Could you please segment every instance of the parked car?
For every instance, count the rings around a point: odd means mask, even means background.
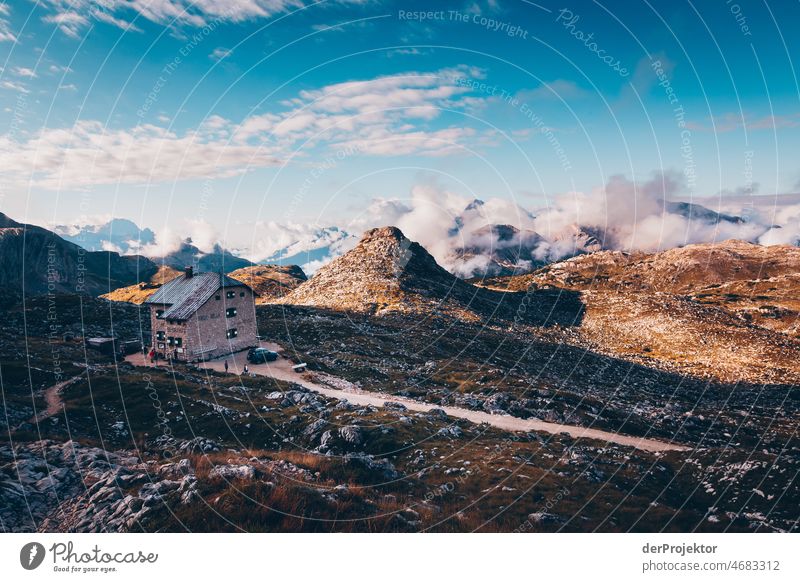
[[[247,355],[248,362],[256,364],[274,361],[278,358],[278,354],[276,352],[263,348],[251,348]]]

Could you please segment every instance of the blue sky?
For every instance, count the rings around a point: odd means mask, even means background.
[[[683,177],[668,195],[689,198],[741,193],[767,195],[797,191],[800,173],[796,158],[800,128],[799,89],[794,63],[800,55],[795,27],[800,18],[798,2],[545,2],[515,0],[439,2],[248,0],[221,2],[177,0],[42,0],[16,0],[0,7],[0,173],[0,208],[17,218],[39,223],[88,221],[97,216],[124,216],[156,229],[185,218],[211,224],[222,232],[253,222],[342,224],[364,213],[373,198],[407,200],[414,185],[431,183],[465,198],[502,198],[533,208],[569,191],[593,192],[619,173],[636,182],[661,171]]]

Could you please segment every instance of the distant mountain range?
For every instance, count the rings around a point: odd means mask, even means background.
[[[270,265],[322,265],[341,253],[334,248],[353,235],[332,225],[296,235],[296,239],[271,253],[261,260],[254,262],[243,257],[244,251],[234,251],[217,244],[209,251],[203,251],[194,244],[191,238],[184,238],[178,249],[161,256],[147,255],[156,263],[177,269],[192,265],[202,271],[223,271],[227,273],[257,264]],[[88,225],[57,225],[52,227],[53,232],[61,237],[90,251],[114,251],[120,254],[135,254],[148,245],[155,245],[158,236],[149,228],[141,228],[128,219],[115,218],[105,223]]]
[[[88,251],[48,230],[37,226],[19,223],[0,212],[0,287],[6,300],[13,300],[24,296],[48,293],[72,293],[97,295],[153,277],[157,270],[156,264],[147,258],[135,255],[121,256],[118,252],[106,251]]]
[[[53,232],[62,238],[90,251],[113,251],[123,255],[140,253],[145,246],[156,244],[156,234],[150,228],[141,228],[129,219],[115,218],[105,223],[90,225],[57,225],[53,227]],[[194,245],[191,238],[185,238],[177,249],[163,256],[149,256],[156,263],[180,270],[191,264],[201,271],[217,271],[222,270],[226,272],[253,265],[251,261],[235,255],[218,244],[209,252],[204,252]]]
[[[323,264],[342,253],[336,247],[348,239],[355,238],[351,234],[335,226],[315,229],[274,252],[259,263],[264,264],[291,265],[299,265],[304,267],[311,264]]]
[[[57,225],[52,227],[53,232],[65,239],[90,251],[113,251],[123,254],[129,254],[136,251],[145,245],[153,244],[156,238],[154,232],[148,228],[141,229],[131,220],[120,218],[115,218],[103,224],[78,226],[72,225]]]
[[[452,219],[452,223],[441,235],[442,245],[434,252],[437,262],[459,278],[503,276],[528,273],[549,263],[573,256],[605,250],[624,248],[623,239],[615,226],[607,225],[602,227],[572,224],[546,236],[534,229],[536,214],[519,207],[519,225],[492,222],[487,207],[492,205],[476,198]],[[335,226],[330,227],[288,230],[278,236],[290,241],[276,250],[268,247],[265,253],[255,253],[247,249],[228,249],[217,243],[209,252],[198,248],[190,238],[185,238],[178,248],[162,256],[147,255],[153,263],[179,270],[190,264],[202,271],[223,271],[227,273],[257,265],[300,266],[305,273],[312,275],[320,268],[353,247],[358,239],[356,234]],[[54,227],[54,232],[66,241],[76,244],[91,252],[115,252],[121,255],[132,255],[145,247],[157,248],[157,236],[150,228],[141,228],[129,219],[116,218],[103,224],[79,226],[61,225]],[[729,233],[737,225],[747,226],[745,218],[733,214],[715,211],[697,203],[668,201],[663,206],[664,214],[680,217],[705,228],[724,225]],[[250,260],[243,257],[256,255],[260,260]]]
[[[178,249],[166,255],[153,258],[155,262],[180,270],[187,266],[192,266],[199,271],[221,271],[228,273],[241,268],[255,265],[251,261],[235,255],[218,244],[209,252],[204,252],[192,244],[192,239],[188,238],[183,241]]]

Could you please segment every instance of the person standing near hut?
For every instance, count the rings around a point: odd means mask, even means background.
[[[229,365],[227,359],[224,362],[224,369],[226,373],[228,373],[229,367]]]

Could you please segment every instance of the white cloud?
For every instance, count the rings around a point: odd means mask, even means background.
[[[119,246],[115,244],[110,241],[105,240],[101,242],[101,246],[102,250],[106,251],[115,252],[119,254],[124,254],[123,249]]]
[[[125,31],[141,32],[141,29],[136,26],[131,22],[115,16],[111,13],[99,7],[91,10],[91,16],[100,21],[117,27]]]
[[[275,221],[259,221],[248,224],[237,224],[225,233],[225,247],[239,249],[240,255],[254,262],[264,261],[281,251],[283,256],[290,256],[308,252],[325,247],[339,248],[342,243],[347,237],[345,231],[334,228],[324,228],[317,225],[305,223],[279,223]]]
[[[800,244],[800,204],[789,205],[778,207],[773,204],[762,210],[761,215],[761,221],[775,226],[762,235],[758,240],[759,244],[768,245],[784,244],[795,245]]]
[[[13,72],[16,76],[24,77],[29,78],[34,78],[37,76],[36,72],[32,69],[24,67],[14,67]]]
[[[0,17],[0,42],[17,42],[17,36],[11,31],[10,24],[7,18]],[[0,15],[4,16],[8,16],[10,12],[8,5],[4,3],[5,4],[0,4]]]
[[[735,223],[722,220],[716,223],[685,215],[670,208],[668,202],[681,191],[682,183],[674,174],[656,174],[652,179],[642,182],[631,181],[622,176],[612,176],[606,185],[589,193],[572,192],[556,197],[552,205],[539,210],[534,225],[535,230],[550,240],[564,239],[578,228],[596,233],[606,248],[629,251],[633,250],[654,251],[692,243],[719,241],[734,238],[754,240],[768,227],[759,222]]]
[[[129,249],[126,254],[138,254],[152,258],[162,257],[178,250],[187,239],[204,254],[214,251],[218,245],[222,244],[222,238],[217,228],[207,221],[202,219],[170,219],[170,226],[155,229],[155,237],[154,242],[143,245],[139,245],[138,241],[127,241]]]
[[[672,196],[681,190],[681,183],[668,173],[638,183],[619,176],[612,177],[607,184],[589,193],[571,192],[556,196],[551,206],[530,212],[509,199],[489,198],[479,204],[470,204],[468,199],[434,184],[416,185],[407,200],[377,199],[343,228],[357,235],[372,227],[391,225],[399,227],[409,238],[422,244],[442,266],[459,275],[467,277],[486,269],[492,249],[528,247],[538,260],[555,260],[595,248],[595,235],[603,248],[628,251],[637,250],[651,252],[693,243],[714,242],[735,238],[763,244],[797,244],[800,239],[800,203],[777,207],[767,204],[749,220],[744,222],[714,221],[696,212],[692,214],[668,203]],[[489,225],[510,225],[519,231],[513,238],[503,241]],[[466,249],[480,250],[464,257],[458,251]]]
[[[88,26],[90,19],[95,19],[125,30],[141,30],[131,23],[137,15],[152,22],[171,26],[176,25],[185,25],[199,28],[212,23],[225,22],[240,22],[248,20],[268,18],[313,3],[309,0],[227,0],[223,2],[218,0],[42,0],[42,4],[48,5],[55,13],[44,17],[45,22],[56,23],[65,34],[77,38],[82,30]],[[340,4],[349,0],[339,0]],[[361,0],[350,0],[357,3]]]
[[[139,248],[131,241],[127,252],[157,257],[176,251],[187,236],[201,251],[209,252],[218,244],[253,262],[275,260],[272,255],[309,257],[302,269],[308,274],[354,247],[363,232],[370,228],[391,225],[397,226],[411,239],[423,245],[443,267],[464,278],[483,273],[491,264],[493,252],[526,249],[535,260],[556,260],[587,250],[586,232],[597,234],[607,249],[656,251],[692,243],[713,242],[736,238],[767,245],[800,243],[800,204],[794,203],[776,206],[772,197],[764,197],[763,204],[748,222],[711,221],[697,215],[691,218],[683,211],[664,203],[664,196],[676,192],[680,186],[668,177],[659,176],[638,184],[617,175],[589,194],[569,193],[556,197],[555,203],[535,214],[511,200],[491,197],[480,203],[433,183],[419,184],[412,188],[407,199],[374,199],[357,215],[337,228],[303,223],[281,223],[273,221],[239,222],[222,232],[206,220],[179,219],[170,221],[170,228],[157,229],[156,242]],[[518,231],[510,238],[499,237],[500,230],[485,227],[508,224]],[[532,262],[518,257],[517,267],[529,268]],[[625,200],[638,210],[623,209]],[[98,216],[95,222],[103,222],[106,217]]]
[[[231,50],[221,47],[217,47],[209,54],[209,58],[215,61],[219,61],[226,58],[232,54]]]
[[[408,199],[374,199],[363,212],[344,225],[343,229],[358,235],[370,228],[393,225],[399,227],[409,239],[419,243],[431,253],[440,265],[461,276],[468,276],[485,268],[490,260],[491,249],[532,243],[529,239],[536,238],[532,230],[533,218],[530,213],[513,201],[499,198],[490,198],[481,203],[471,204],[472,200],[433,183],[414,185]],[[500,242],[492,232],[484,228],[490,225],[511,225],[521,233],[512,240]],[[484,254],[464,259],[458,252],[465,248],[477,248],[485,250]]]
[[[82,120],[69,129],[43,129],[25,141],[0,137],[0,171],[20,182],[52,189],[70,189],[87,187],[96,184],[166,182],[187,179],[236,175],[252,169],[283,163],[295,155],[319,147],[346,152],[350,155],[387,156],[417,155],[442,156],[463,152],[465,148],[492,142],[493,134],[484,130],[480,132],[462,125],[430,127],[444,109],[458,110],[467,89],[456,82],[459,77],[481,72],[464,66],[428,73],[409,73],[330,85],[317,90],[301,92],[298,97],[284,102],[285,111],[253,116],[237,122],[215,115],[210,116],[196,130],[177,133],[165,128],[147,124],[127,129],[111,129],[96,121]],[[7,80],[0,87],[26,91],[22,85]],[[75,90],[74,85],[64,84],[62,90]]]
[[[71,10],[66,10],[52,15],[45,16],[43,19],[44,22],[54,24],[65,34],[73,38],[80,38],[80,32],[89,21],[86,17],[79,13]]]
[[[8,179],[16,178],[20,183],[30,183],[48,189],[75,189],[100,184],[165,182],[186,179],[227,176],[243,173],[252,168],[274,165],[279,162],[271,151],[262,146],[230,143],[195,131],[179,134],[151,125],[142,125],[129,130],[110,129],[95,121],[80,121],[69,129],[43,129],[28,141],[20,143],[5,137],[0,138],[0,167]]]
[[[30,92],[25,86],[20,83],[8,80],[0,82],[0,87],[11,90],[18,91],[22,93],[26,93],[26,94]]]
[[[135,243],[130,245],[129,254],[138,254],[150,258],[163,257],[179,249],[186,235],[172,228],[165,227],[161,229],[156,229],[155,242],[139,246]]]
[[[478,134],[475,130],[461,126],[431,129],[425,125],[442,116],[445,110],[463,110],[467,104],[468,87],[458,83],[459,78],[480,76],[482,71],[464,66],[425,73],[413,72],[378,77],[374,79],[337,83],[315,90],[301,91],[297,97],[281,103],[290,109],[282,113],[267,113],[249,118],[233,129],[234,140],[279,140],[287,143],[308,140],[308,146],[327,141],[335,149],[348,149],[367,155],[398,155],[419,154],[440,156],[459,152],[467,142],[485,140],[487,134]]]

